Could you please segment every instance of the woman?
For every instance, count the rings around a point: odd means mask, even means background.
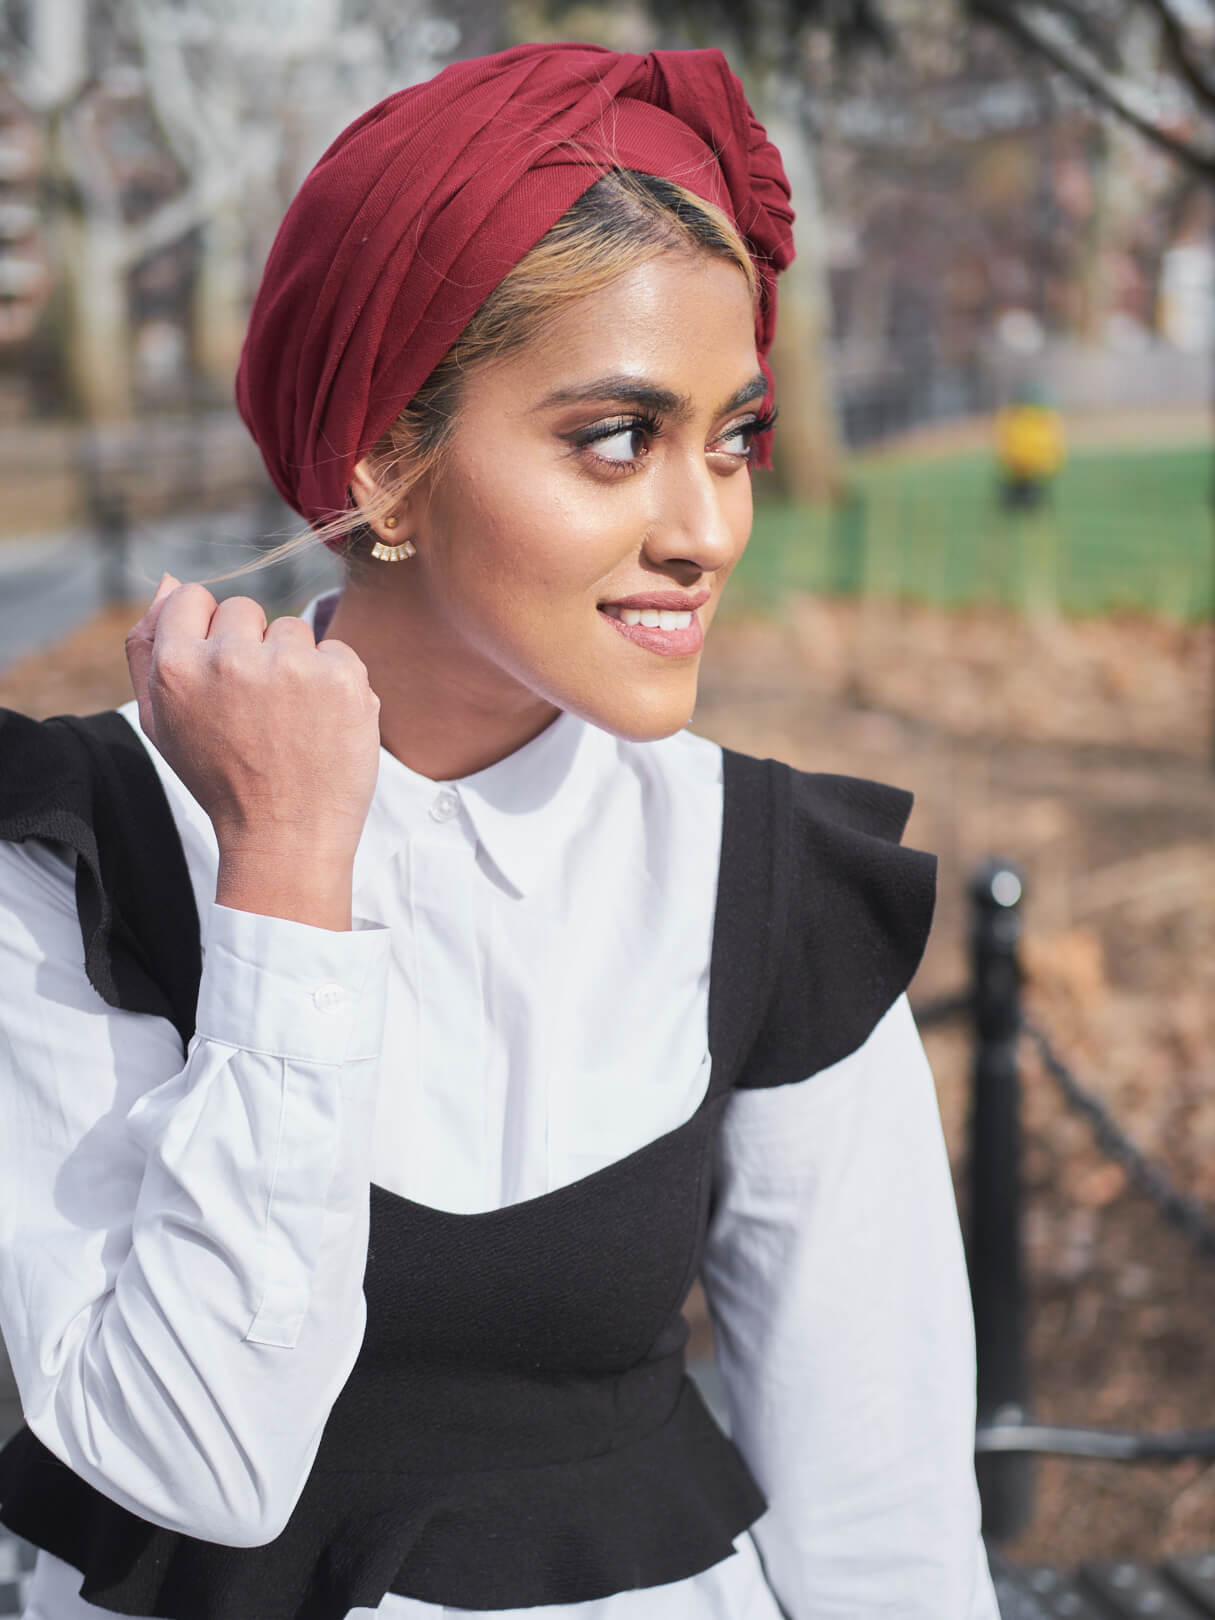
[[[79,1620],[103,1610],[184,1620],[332,1620],[376,1608],[391,1620],[530,1611],[571,1620],[766,1620],[873,1615],[969,1620],[995,1615],[973,1489],[973,1352],[961,1249],[932,1088],[904,995],[931,919],[932,861],[899,847],[907,794],[731,755],[688,733],[703,635],[751,526],[750,466],[766,454],[775,273],[791,256],[789,197],[779,161],[717,51],[625,56],[587,46],[527,46],[457,67],[376,107],[335,142],[292,204],[266,268],[238,377],[238,401],[281,492],[347,560],[347,583],[294,620],[166,578],[128,644],[136,703],[88,722],[7,721],[0,827],[6,1122],[0,1307],[28,1424],[0,1455],[0,1519],[41,1547],[28,1616]],[[722,1436],[684,1375],[682,1302],[699,1270],[709,1294],[735,1444]]]

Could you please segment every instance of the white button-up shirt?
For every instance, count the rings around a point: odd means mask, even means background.
[[[720,749],[688,732],[654,744],[624,743],[566,713],[517,753],[459,782],[434,783],[385,752],[354,872],[355,929],[344,935],[214,904],[218,851],[209,819],[149,744],[179,830],[202,921],[204,951],[196,1034],[186,1055],[167,1021],[108,1008],[85,979],[70,863],[54,845],[0,846],[0,1321],[30,1428],[70,1468],[127,1509],[158,1525],[235,1546],[272,1540],[289,1516],[362,1340],[369,1182],[442,1210],[475,1213],[534,1197],[591,1174],[686,1121],[708,1087],[708,977],[722,820]],[[529,1614],[560,1620],[781,1620],[995,1620],[973,1473],[974,1343],[958,1225],[930,1073],[903,997],[855,1054],[801,1083],[734,1095],[717,1148],[717,1202],[703,1269],[733,1433],[771,1505],[723,1563],[672,1585]],[[41,1552],[26,1620],[97,1620],[103,1612],[79,1599],[79,1573]],[[376,1612],[383,1620],[432,1620],[458,1612],[389,1593]]]

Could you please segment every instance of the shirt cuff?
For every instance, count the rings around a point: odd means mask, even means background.
[[[216,905],[210,907],[196,1019],[197,1035],[226,1045],[302,1062],[339,1064],[376,1058],[381,1048],[385,1012],[390,930],[358,919],[350,932],[331,931],[292,921]]]

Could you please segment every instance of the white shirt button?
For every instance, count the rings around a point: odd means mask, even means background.
[[[314,989],[312,997],[314,1004],[319,1011],[326,1013],[335,1013],[341,1009],[346,1001],[346,993],[343,987],[336,983],[330,982],[321,985]]]
[[[443,789],[436,796],[430,809],[430,814],[433,819],[441,822],[450,820],[459,813],[460,803],[457,793],[450,789]]]

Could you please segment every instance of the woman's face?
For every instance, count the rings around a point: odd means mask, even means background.
[[[409,492],[401,529],[418,545],[408,584],[413,606],[461,664],[462,686],[484,674],[492,691],[505,681],[618,735],[640,740],[666,736],[686,724],[694,706],[702,641],[726,580],[746,545],[752,519],[750,451],[765,389],[756,354],[751,294],[741,270],[727,261],[672,251],[565,307],[535,343],[469,375],[452,440],[439,472]]]

